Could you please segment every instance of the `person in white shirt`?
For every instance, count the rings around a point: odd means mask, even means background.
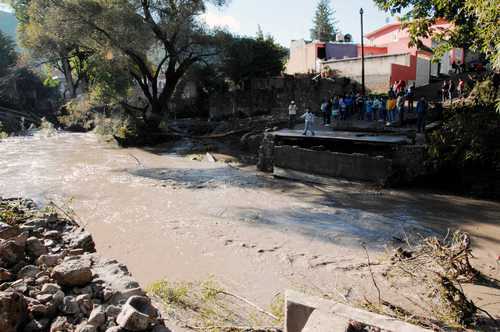
[[[307,135],[307,131],[311,131],[312,136],[315,136],[315,133],[313,128],[314,124],[314,115],[311,111],[309,107],[306,107],[306,113],[305,113],[300,117],[305,119],[305,127],[303,135]]]
[[[289,119],[289,129],[293,129],[295,125],[296,121],[297,107],[294,101],[291,101],[291,102],[288,109]]]

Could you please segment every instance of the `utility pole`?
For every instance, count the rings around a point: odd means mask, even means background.
[[[363,8],[360,9],[361,27],[361,43],[362,71],[362,93],[363,101],[365,96],[366,91],[365,84],[365,61],[364,42],[364,36],[363,17],[364,12]]]

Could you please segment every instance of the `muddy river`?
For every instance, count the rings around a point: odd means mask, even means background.
[[[224,163],[197,161],[157,150],[121,149],[102,141],[93,134],[60,133],[52,136],[41,135],[9,138],[0,142],[0,195],[4,197],[25,196],[41,202],[54,201],[60,205],[72,208],[80,221],[94,236],[100,254],[123,261],[143,286],[162,278],[173,280],[199,280],[214,278],[226,286],[264,305],[285,288],[311,289],[318,293],[334,292],[354,299],[373,292],[367,269],[362,267],[367,258],[361,244],[365,243],[373,257],[383,257],[391,245],[395,245],[406,236],[445,234],[448,228],[461,228],[471,233],[476,257],[473,263],[491,276],[500,279],[499,267],[496,258],[500,253],[500,204],[496,203],[427,192],[380,190],[363,185],[342,181],[330,186],[313,186],[281,180],[256,172],[253,167],[236,167]],[[472,293],[476,302],[493,312],[500,313],[500,292],[477,288]],[[396,298],[398,290],[391,290]]]

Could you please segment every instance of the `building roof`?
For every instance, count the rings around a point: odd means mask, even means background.
[[[365,34],[365,36],[367,39],[371,39],[380,34],[389,30],[394,30],[394,28],[400,28],[401,26],[401,22],[399,21],[397,22],[395,22],[387,24],[374,31],[367,34]]]
[[[376,37],[376,36],[386,32],[389,31],[395,30],[395,28],[401,29],[402,23],[401,21],[395,21],[397,22],[390,23],[383,26],[369,33],[365,34],[366,39],[372,39]],[[441,26],[449,26],[450,24],[444,19],[436,19],[436,20],[433,25],[432,28],[436,29],[444,28]]]
[[[378,58],[389,57],[398,56],[409,55],[411,54],[407,52],[405,53],[383,54],[370,55],[366,56],[365,55],[365,59]],[[337,59],[332,59],[320,61],[324,64],[339,62],[357,60],[361,60],[361,57],[355,57],[351,58]]]

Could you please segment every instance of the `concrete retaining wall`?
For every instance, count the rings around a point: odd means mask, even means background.
[[[338,177],[352,180],[367,181],[381,183],[385,183],[392,173],[392,160],[360,154],[351,154],[323,151],[317,151],[289,146],[274,146],[274,166],[285,169],[289,169],[301,172],[306,173],[330,177]]]
[[[392,73],[392,67],[394,64],[402,66],[410,66],[411,62],[410,55],[406,54],[396,54],[394,55],[387,55],[369,56],[365,58],[366,85],[368,89],[373,91],[386,92],[390,82]],[[361,82],[362,73],[361,58],[354,58],[352,59],[336,60],[323,63],[323,67],[322,70],[329,68],[337,72],[341,76],[348,77],[358,82]]]

